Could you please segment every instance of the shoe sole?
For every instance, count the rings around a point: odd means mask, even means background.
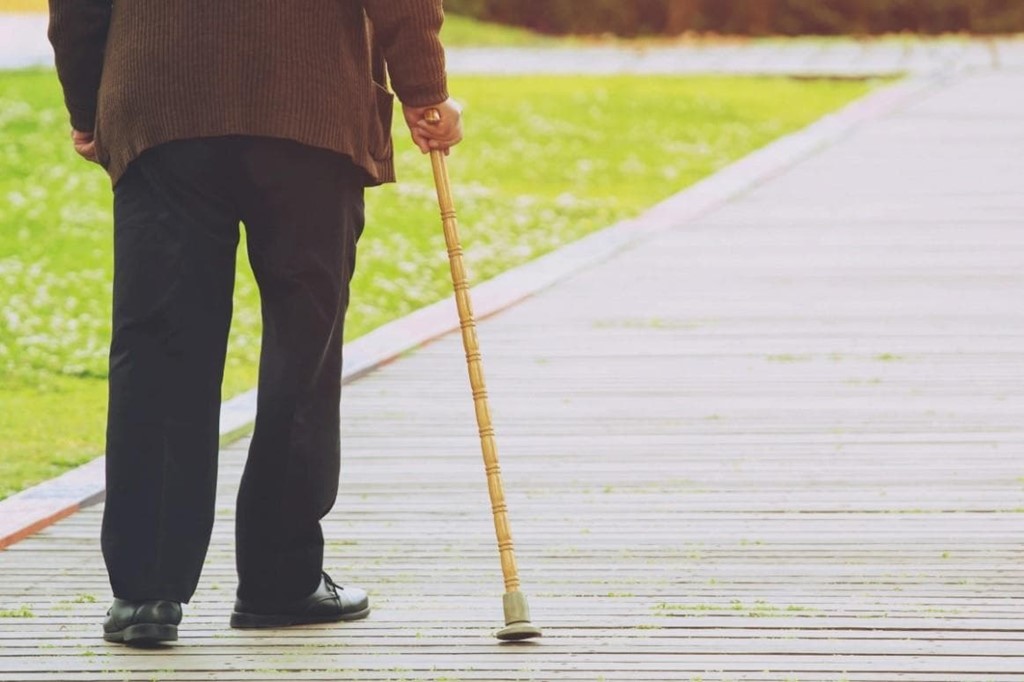
[[[303,625],[318,624],[365,619],[370,613],[371,609],[368,607],[363,610],[319,617],[299,614],[293,615],[283,615],[279,614],[269,615],[252,614],[241,612],[233,612],[230,619],[230,627],[237,629],[268,629]]]
[[[151,624],[143,623],[129,626],[119,631],[104,633],[104,640],[129,645],[145,647],[178,640],[178,629],[176,625],[166,624]]]

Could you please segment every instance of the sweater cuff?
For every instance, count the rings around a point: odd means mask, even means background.
[[[96,114],[95,107],[81,107],[73,105],[69,103],[67,107],[70,117],[71,126],[76,130],[82,132],[94,132],[96,124]]]
[[[449,97],[446,76],[433,82],[410,87],[406,85],[400,89],[391,83],[403,105],[414,107],[424,107],[444,103]]]

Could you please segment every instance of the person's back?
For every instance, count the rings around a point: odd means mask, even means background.
[[[405,105],[419,108],[447,100],[443,52],[437,35],[442,19],[440,3],[417,0],[174,0],[141,0],[123,1],[68,0],[53,3],[51,34],[76,129],[90,131],[96,115],[100,159],[116,182],[129,163],[145,149],[175,139],[245,134],[286,138],[350,155],[377,183],[393,180],[390,138],[392,99],[386,88],[383,56],[387,56],[392,83]],[[96,78],[102,72],[97,98]]]
[[[264,323],[257,420],[238,500],[236,547],[239,582],[232,627],[257,628],[365,618],[370,606],[363,590],[338,587],[323,571],[323,541],[319,521],[333,506],[338,488],[341,343],[357,241],[363,229],[363,187],[393,180],[390,128],[393,107],[384,60],[416,144],[424,151],[446,149],[461,140],[460,109],[448,97],[439,30],[443,19],[440,0],[51,0],[51,37],[79,154],[106,167],[114,186],[114,288],[107,443],[107,495],[101,542],[115,599],[103,628],[109,641],[146,644],[176,639],[182,606],[194,593],[212,529],[221,381],[230,319],[239,222],[246,226],[250,261],[260,288]],[[424,114],[433,107],[441,113],[441,125],[427,125]]]

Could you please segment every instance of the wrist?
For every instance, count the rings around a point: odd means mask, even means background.
[[[426,108],[439,105],[449,99],[446,79],[442,79],[435,82],[413,87],[404,87],[400,90],[396,87],[396,93],[403,105],[412,108]]]

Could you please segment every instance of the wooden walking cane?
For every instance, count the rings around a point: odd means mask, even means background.
[[[458,232],[457,220],[444,151],[435,150],[430,153],[447,248],[478,426],[506,592],[503,599],[506,627],[496,633],[497,638],[503,640],[523,640],[541,636],[541,630],[531,623],[526,596],[519,590],[520,586],[496,446],[482,366],[482,361]],[[426,121],[437,124],[441,119],[439,111],[431,108],[426,114]]]

